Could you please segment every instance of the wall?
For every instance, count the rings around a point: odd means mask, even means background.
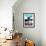
[[[0,27],[6,27],[10,29],[12,29],[12,8],[13,4],[17,1],[15,0],[0,0]]]
[[[3,33],[0,34],[0,38],[4,38],[6,37],[4,36],[8,33],[8,35],[11,35],[7,32],[7,33],[4,31],[3,30],[5,30],[3,29],[5,27],[8,28],[10,31],[12,28],[12,22],[13,24],[12,18],[12,14],[13,16],[12,11],[12,7],[16,1],[17,0],[0,0],[0,32],[1,32],[3,31],[3,32]],[[1,28],[2,27],[3,27],[2,29]],[[9,37],[8,36],[8,38],[9,38]]]
[[[17,5],[17,7],[14,3],[13,10],[14,18],[15,22],[14,20],[15,28],[17,30],[19,31],[17,32],[22,32],[23,34],[23,38],[26,39],[26,38],[29,39],[33,40],[35,42],[36,46],[41,46],[41,37],[40,39],[41,36],[40,31],[41,33],[40,26],[40,16],[41,14],[40,13],[41,5],[40,2],[41,4],[40,0],[23,0],[23,2],[19,3],[20,4],[16,3]],[[35,28],[24,28],[23,25],[23,13],[26,13],[24,12],[29,13],[29,12],[32,13],[32,12],[35,13]]]
[[[41,37],[42,39],[41,38],[42,42],[42,46],[46,46],[46,0],[42,0],[41,3]]]

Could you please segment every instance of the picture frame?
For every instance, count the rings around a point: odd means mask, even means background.
[[[35,13],[23,13],[23,27],[26,28],[34,28],[35,26]]]

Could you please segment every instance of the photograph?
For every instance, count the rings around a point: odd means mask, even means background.
[[[35,13],[23,13],[23,26],[26,28],[34,28],[35,26]]]
[[[0,0],[0,46],[46,46],[46,0]]]

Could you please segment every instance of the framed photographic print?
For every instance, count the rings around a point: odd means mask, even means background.
[[[23,13],[23,27],[28,28],[34,28],[35,26],[35,13]]]

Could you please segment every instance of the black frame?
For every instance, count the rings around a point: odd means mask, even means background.
[[[23,27],[26,28],[34,28],[35,26],[35,13],[23,13]],[[28,27],[24,26],[24,14],[32,14],[33,16],[33,26],[32,27]]]

